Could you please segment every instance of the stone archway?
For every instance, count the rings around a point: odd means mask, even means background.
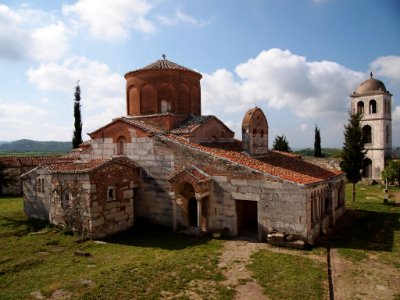
[[[195,228],[199,231],[206,231],[207,227],[207,209],[208,197],[210,193],[210,178],[208,174],[196,167],[192,166],[188,166],[169,176],[170,190],[170,195],[172,199],[173,218],[172,223],[174,231],[178,229],[178,226],[189,228]]]
[[[371,178],[372,176],[372,163],[371,159],[367,158],[365,158],[363,162],[363,177],[366,178]]]

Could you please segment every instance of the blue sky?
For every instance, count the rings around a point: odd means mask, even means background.
[[[241,139],[240,128],[245,111],[256,105],[264,110],[269,123],[270,146],[276,135],[285,134],[292,148],[313,147],[315,124],[321,129],[322,147],[341,147],[343,142],[343,127],[347,120],[350,101],[349,96],[372,70],[375,78],[382,80],[393,95],[392,113],[394,146],[400,146],[400,6],[400,1],[396,0],[236,0],[153,0],[96,0],[56,1],[0,1],[0,140],[14,140],[24,138],[40,140],[71,140],[73,125],[73,98],[75,82],[80,79],[84,132],[90,132],[117,117],[125,114],[125,73],[153,62],[166,53],[167,59],[202,73],[202,113],[216,115],[236,132],[236,137]]]

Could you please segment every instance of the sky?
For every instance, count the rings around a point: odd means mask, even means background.
[[[23,139],[71,141],[73,129],[73,107],[75,87],[78,81],[81,88],[81,98],[84,139],[90,139],[86,134],[126,114],[124,74],[152,63],[166,55],[167,59],[202,73],[202,115],[214,114],[236,132],[235,137],[241,140],[241,122],[246,111],[256,106],[263,109],[269,124],[269,146],[277,135],[285,135],[292,149],[313,147],[315,125],[321,130],[322,147],[341,147],[343,143],[343,129],[349,118],[350,100],[349,95],[373,72],[375,78],[382,80],[393,96],[392,108],[393,146],[400,146],[400,0],[231,0],[80,0],[74,1],[30,0],[24,1],[0,1],[0,142]]]

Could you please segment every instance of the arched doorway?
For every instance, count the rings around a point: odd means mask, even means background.
[[[184,181],[178,184],[177,191],[180,196],[180,201],[178,201],[178,217],[177,215],[179,225],[185,227],[198,227],[198,202],[195,196],[195,191],[193,185],[188,182]]]
[[[372,176],[372,163],[371,159],[367,158],[365,158],[363,162],[363,177],[367,178],[371,178]]]

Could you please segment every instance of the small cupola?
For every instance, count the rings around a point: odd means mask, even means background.
[[[263,112],[260,108],[256,107],[251,109],[246,112],[242,122],[242,143],[243,151],[249,155],[255,156],[258,155],[265,155],[268,151],[268,123],[266,118]]]

